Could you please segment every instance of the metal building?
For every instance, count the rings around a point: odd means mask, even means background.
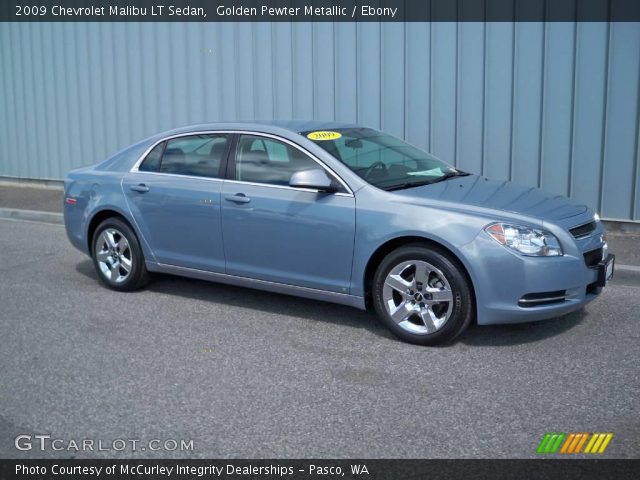
[[[640,79],[640,24],[627,22],[525,23],[18,23],[0,23],[0,177],[59,179],[72,168],[97,162],[136,140],[165,129],[197,122],[240,119],[307,118],[353,121],[401,136],[467,171],[537,186],[573,197],[597,209],[604,218],[640,221],[639,123]]]

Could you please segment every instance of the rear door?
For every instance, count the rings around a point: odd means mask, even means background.
[[[331,171],[325,170],[341,188],[337,194],[289,187],[289,179],[294,171],[324,167],[291,143],[267,136],[244,134],[238,136],[235,152],[230,155],[229,164],[230,180],[225,181],[222,190],[222,220],[227,273],[234,275],[348,294],[350,281],[355,229],[355,198]]]
[[[202,134],[181,136],[158,144],[138,167],[126,175],[123,181],[123,189],[130,208],[141,232],[150,246],[159,263],[223,273],[225,266],[222,241],[220,199],[222,183],[221,174],[224,168],[230,142],[228,134]]]

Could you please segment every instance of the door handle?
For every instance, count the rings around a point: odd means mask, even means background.
[[[232,196],[226,196],[225,199],[232,202],[239,204],[244,204],[248,203],[252,200],[244,194],[243,193],[239,193]]]
[[[134,185],[130,186],[130,190],[141,193],[145,193],[149,191],[151,189],[144,184],[137,184],[139,185]]]

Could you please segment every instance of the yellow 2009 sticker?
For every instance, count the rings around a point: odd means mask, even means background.
[[[322,140],[335,140],[341,138],[341,133],[333,131],[314,131],[316,132],[311,132],[307,134],[307,138],[315,141]]]

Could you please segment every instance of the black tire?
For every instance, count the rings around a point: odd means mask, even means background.
[[[140,288],[148,282],[149,278],[141,248],[135,233],[127,223],[116,217],[112,217],[105,220],[99,224],[94,233],[91,244],[91,253],[95,270],[101,282],[111,289],[119,291],[132,291]],[[119,260],[123,263],[130,259],[130,265],[128,273],[124,265],[113,269],[119,269],[120,275],[114,280],[109,278],[110,273],[104,272],[97,255],[105,252],[104,247],[109,248],[101,235],[105,232],[116,232],[125,239],[128,247],[121,252],[113,252],[120,255]],[[109,264],[113,265],[112,259],[117,257],[110,257],[109,261],[102,262],[103,266],[109,270]],[[114,239],[119,240],[120,238],[117,234]]]
[[[431,346],[450,342],[469,326],[475,315],[475,309],[474,298],[469,280],[457,260],[453,258],[443,250],[420,244],[413,244],[399,248],[387,255],[378,267],[373,279],[372,292],[373,304],[378,317],[387,328],[400,339],[414,344]],[[408,330],[407,326],[412,329],[414,322],[420,329],[420,317],[412,314],[409,320],[403,322],[404,328],[392,318],[385,304],[383,293],[387,276],[395,269],[401,268],[404,262],[425,262],[438,269],[444,276],[449,285],[452,301],[438,304],[433,308],[442,312],[448,309],[451,303],[451,310],[448,317],[438,330],[431,332],[423,332],[417,333]],[[396,291],[392,290],[394,297],[387,301],[399,303],[410,297],[398,297]],[[437,282],[437,276],[426,276]],[[406,312],[402,311],[400,315],[403,316]],[[416,303],[412,296],[411,302]]]

